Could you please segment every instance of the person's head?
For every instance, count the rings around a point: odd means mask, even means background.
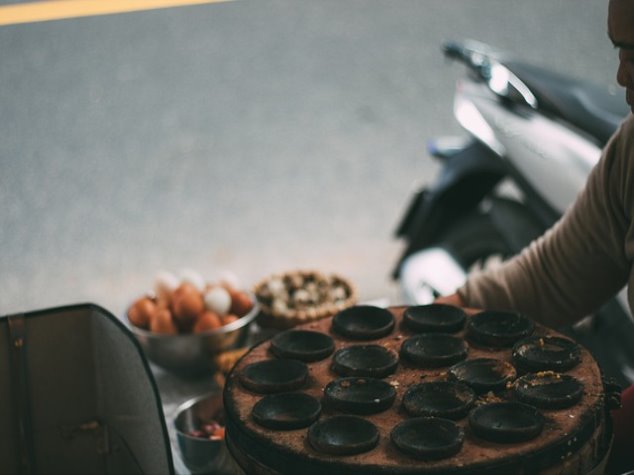
[[[626,88],[626,100],[634,113],[634,0],[609,0],[608,23],[608,34],[613,44],[619,51],[619,65],[617,73],[617,82],[622,86]]]

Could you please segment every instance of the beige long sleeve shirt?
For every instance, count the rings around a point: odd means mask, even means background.
[[[595,311],[627,283],[629,308],[634,308],[634,221],[634,117],[631,113],[607,144],[599,162],[590,175],[583,191],[558,223],[518,255],[498,268],[472,276],[458,292],[467,306],[492,309],[512,309],[523,313],[540,322],[553,327],[573,322]]]

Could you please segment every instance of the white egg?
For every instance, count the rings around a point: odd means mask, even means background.
[[[201,292],[203,292],[205,288],[205,281],[201,274],[192,269],[184,269],[180,271],[181,281],[191,284],[197,288]]]
[[[239,278],[236,274],[230,271],[222,271],[218,277],[218,281],[227,285],[233,289],[242,289],[242,283]]]
[[[205,307],[215,313],[221,316],[228,314],[231,307],[231,297],[229,293],[225,288],[217,286],[204,293],[204,297]]]
[[[179,286],[180,282],[178,278],[172,273],[167,271],[161,271],[157,273],[154,282],[154,290],[157,297],[169,299],[169,295]]]

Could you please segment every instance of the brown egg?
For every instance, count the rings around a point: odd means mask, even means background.
[[[195,286],[189,283],[182,283],[174,292],[172,296],[172,307],[174,318],[180,326],[186,327],[192,324],[204,310],[204,301],[201,293]]]
[[[148,297],[142,297],[135,301],[128,310],[128,318],[131,324],[137,327],[145,329],[149,328],[151,322],[157,311],[157,305]]]
[[[213,312],[209,311],[205,311],[197,320],[193,328],[193,333],[198,333],[219,328],[223,325],[219,316]]]
[[[248,295],[244,292],[233,290],[229,290],[231,297],[231,304],[230,313],[237,315],[241,317],[245,316],[253,307],[253,303]]]
[[[155,300],[155,301],[157,308],[165,308],[170,309],[171,307],[171,294],[168,295],[164,294],[163,295],[157,296]]]
[[[235,315],[231,314],[229,314],[222,317],[222,323],[223,325],[227,325],[239,319],[239,317]]]
[[[157,311],[150,323],[150,330],[156,333],[173,335],[178,333],[177,327],[173,320],[172,316],[169,310],[165,308],[162,308]]]

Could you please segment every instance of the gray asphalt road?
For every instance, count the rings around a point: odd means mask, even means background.
[[[424,154],[425,141],[434,135],[458,133],[451,111],[453,83],[462,70],[443,61],[438,48],[444,39],[470,37],[510,50],[528,60],[601,83],[612,82],[617,58],[605,34],[605,2],[582,2],[577,0],[261,1],[227,3],[3,27],[0,32],[0,314],[93,300],[119,315],[130,300],[149,287],[157,270],[192,267],[211,278],[220,270],[232,270],[248,285],[271,272],[306,267],[339,272],[355,280],[363,300],[398,295],[388,275],[401,247],[391,234],[413,187],[432,180],[436,167]]]

